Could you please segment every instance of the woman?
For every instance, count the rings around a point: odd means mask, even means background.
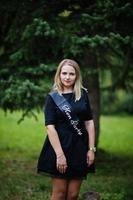
[[[38,173],[42,172],[51,177],[52,179],[52,186],[53,188],[52,193],[51,200],[77,200],[80,188],[82,182],[86,177],[89,172],[94,172],[95,144],[95,137],[94,124],[90,107],[87,90],[82,86],[82,83],[79,66],[74,60],[64,59],[59,65],[56,72],[54,82],[53,92],[49,93],[45,105],[45,123],[47,130],[47,136],[39,158],[38,165]]]

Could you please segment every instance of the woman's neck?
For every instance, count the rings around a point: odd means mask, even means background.
[[[62,92],[63,93],[69,93],[73,92],[73,88],[64,88]]]

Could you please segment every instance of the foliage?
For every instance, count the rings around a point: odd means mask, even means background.
[[[117,92],[113,92],[105,91],[101,93],[101,113],[104,114],[109,114],[107,115],[114,114],[119,114],[117,113],[125,114],[123,113],[131,115],[133,114],[133,95],[131,93],[127,93],[122,90],[118,90]]]
[[[133,4],[132,0],[124,1],[113,1],[109,0],[101,1],[102,0],[90,1],[81,0],[75,1],[66,0],[60,1],[28,1],[24,0],[19,2],[15,0],[11,1],[9,0],[5,2],[1,1],[0,6],[1,32],[0,59],[0,106],[6,110],[10,109],[11,111],[22,108],[26,114],[37,105],[37,109],[42,105],[44,94],[48,92],[49,88],[47,83],[48,77],[52,78],[54,74],[57,63],[63,58],[67,57],[76,59],[80,63],[82,70],[89,71],[85,74],[85,78],[89,82],[89,77],[93,77],[94,83],[96,78],[95,73],[99,74],[107,69],[109,69],[111,73],[112,83],[108,87],[106,86],[101,89],[111,90],[113,91],[118,88],[122,88],[131,92],[133,89],[132,83],[133,75],[133,54],[133,39],[132,35],[133,31],[132,26],[133,16],[133,12],[132,8]],[[94,84],[92,84],[92,92],[96,88]]]
[[[133,94],[127,94],[127,95],[124,99],[123,98],[121,102],[118,106],[117,111],[120,112],[124,112],[129,114],[133,114]]]

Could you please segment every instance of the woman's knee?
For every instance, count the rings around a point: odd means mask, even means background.
[[[66,191],[56,191],[55,193],[55,190],[52,194],[51,200],[65,200],[66,196]]]
[[[68,186],[67,196],[67,200],[77,200],[78,198],[79,193],[81,184],[82,182],[82,180],[70,180]]]
[[[51,200],[65,200],[67,191],[67,181],[65,180],[54,178],[56,179],[52,179],[53,187]]]
[[[77,200],[78,198],[78,196],[79,192],[77,191],[69,191],[67,196],[67,200]]]

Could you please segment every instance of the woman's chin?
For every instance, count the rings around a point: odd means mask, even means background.
[[[72,87],[72,84],[63,84],[65,88],[66,87],[68,88]]]

